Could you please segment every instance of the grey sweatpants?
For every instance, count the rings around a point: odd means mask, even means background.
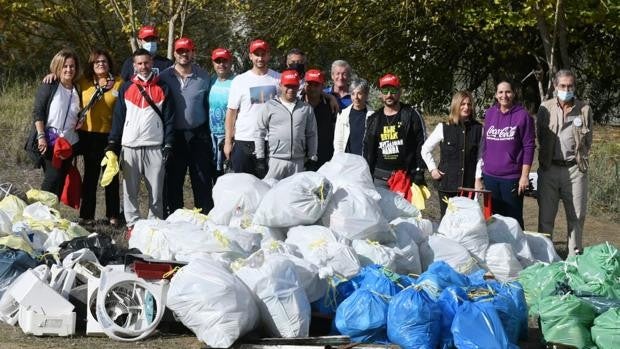
[[[149,146],[132,148],[128,147],[123,147],[121,164],[123,173],[123,192],[124,214],[127,224],[130,227],[134,225],[136,221],[140,219],[139,206],[139,191],[141,178],[144,177],[146,188],[148,192],[149,202],[149,208],[148,219],[163,218],[163,193],[164,171],[161,146]]]
[[[269,159],[268,166],[269,168],[265,178],[273,178],[279,180],[283,179],[292,175],[298,172],[304,171],[304,160],[302,159],[284,160],[271,157]]]
[[[568,251],[569,255],[575,254],[575,248],[582,250],[582,235],[587,209],[587,195],[588,185],[587,174],[579,171],[578,166],[566,167],[551,165],[547,171],[538,170],[538,183],[539,224],[538,228],[541,233],[554,234],[554,225],[560,199],[562,201],[565,211],[567,221],[568,239]]]

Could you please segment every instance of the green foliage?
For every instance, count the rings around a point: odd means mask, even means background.
[[[603,212],[610,213],[616,222],[620,222],[620,184],[620,143],[616,140],[608,140],[602,139],[598,143],[594,142],[592,153],[590,156],[589,183],[589,190],[588,207],[589,211],[596,213]],[[609,138],[614,136],[606,136]]]
[[[453,90],[464,89],[473,90],[481,110],[493,102],[494,85],[501,79],[523,80],[519,87],[524,102],[531,111],[537,110],[541,92],[547,93],[550,74],[550,50],[555,42],[554,68],[570,63],[570,67],[578,72],[578,95],[591,101],[597,121],[605,122],[620,113],[619,68],[617,62],[620,27],[618,0],[422,0],[418,1],[290,0],[277,1],[255,0],[233,0],[221,2],[202,0],[139,1],[101,0],[32,0],[18,1],[0,0],[0,63],[0,74],[11,71],[30,78],[45,73],[50,57],[62,46],[69,45],[85,56],[91,45],[109,49],[119,63],[131,53],[130,39],[141,24],[157,25],[163,42],[167,41],[169,24],[174,17],[173,38],[182,34],[191,37],[197,43],[198,63],[210,66],[209,51],[218,46],[226,46],[236,53],[236,71],[245,71],[249,66],[247,43],[259,36],[272,43],[272,68],[281,69],[287,49],[297,47],[308,53],[310,66],[328,70],[333,59],[345,59],[351,63],[356,73],[373,83],[384,73],[389,71],[398,74],[407,90],[404,98],[430,113],[445,112]],[[556,4],[562,3],[556,19]]]

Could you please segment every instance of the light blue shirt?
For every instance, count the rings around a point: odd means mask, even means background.
[[[177,76],[174,65],[165,70],[158,76],[169,86],[171,95],[174,100],[175,112],[175,130],[188,130],[193,129],[205,123],[207,118],[208,93],[210,82],[210,77],[207,72],[196,65],[192,65],[192,74],[188,76],[184,81]]]
[[[225,119],[227,108],[229,93],[232,81],[234,77],[232,74],[227,80],[219,80],[216,75],[212,77],[212,84],[209,96],[209,120],[211,133],[215,135],[225,135]]]

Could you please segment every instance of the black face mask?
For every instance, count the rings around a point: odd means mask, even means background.
[[[288,69],[295,70],[297,71],[300,77],[301,78],[303,79],[305,72],[305,64],[301,63],[292,63],[288,68]]]

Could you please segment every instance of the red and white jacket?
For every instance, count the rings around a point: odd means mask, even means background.
[[[111,131],[109,137],[109,141],[127,147],[132,147],[172,145],[173,141],[174,115],[173,99],[169,95],[169,89],[163,82],[159,81],[159,77],[155,75],[147,81],[143,81],[136,76],[130,81],[125,82],[121,87],[114,111]],[[157,113],[150,105],[139,90],[138,85],[142,86],[162,113],[162,118]]]

